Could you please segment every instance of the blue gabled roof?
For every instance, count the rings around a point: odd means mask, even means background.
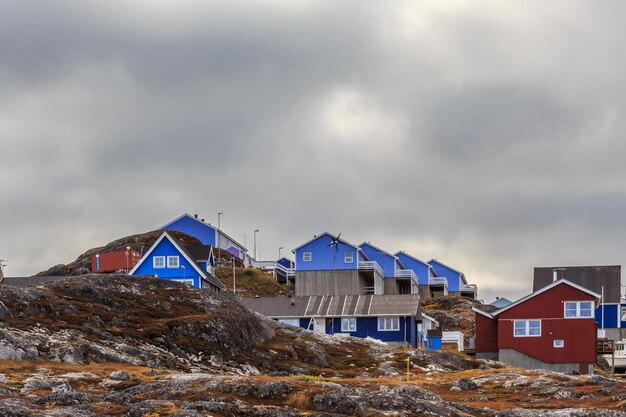
[[[465,276],[464,273],[456,269],[449,266],[438,260],[434,258],[427,262],[430,264],[435,263],[456,273],[458,273],[462,280],[467,284],[467,281]]]
[[[160,230],[167,230],[169,226],[175,223],[184,218],[188,218],[198,223],[207,228],[209,228],[215,232],[220,234],[237,245],[242,249],[244,253],[249,252],[247,248],[228,235],[222,230],[218,229],[217,227],[203,221],[203,220],[191,215],[188,213],[184,213],[184,214],[173,220],[169,222],[160,228]],[[217,241],[215,243],[217,246]]]
[[[336,240],[348,246],[352,247],[364,256],[368,260],[370,260],[368,256],[362,251],[360,247],[335,236],[328,232],[323,232],[322,234],[316,235],[311,239],[291,250],[294,253],[299,249],[325,236],[329,236],[331,239]]]

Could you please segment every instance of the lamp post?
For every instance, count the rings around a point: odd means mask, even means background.
[[[281,251],[283,248],[282,246],[278,248],[278,258],[280,261],[281,257]]]
[[[225,213],[221,212],[218,212],[218,233],[217,240],[216,244],[218,248],[218,263],[221,259],[221,249],[219,241],[220,240],[221,230],[221,215]]]
[[[259,231],[259,229],[255,229],[253,234],[254,246],[254,257],[255,261],[257,260],[256,255],[257,255],[256,244],[256,235]]]
[[[127,246],[126,249],[125,253],[126,259],[126,273],[128,276],[129,270],[129,256],[130,246]]]

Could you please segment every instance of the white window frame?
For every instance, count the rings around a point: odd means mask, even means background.
[[[156,269],[165,269],[166,267],[166,257],[164,256],[153,256],[153,268]],[[157,260],[158,260],[162,261],[161,265],[157,265]]]
[[[541,320],[539,319],[526,319],[524,320],[514,320],[513,327],[513,336],[516,337],[541,337],[542,329]],[[539,334],[533,335],[530,334],[530,322],[538,322],[539,324]],[[524,328],[524,334],[516,334],[517,323],[525,323]]]
[[[179,256],[167,256],[167,268],[180,268],[180,261]],[[175,266],[173,262],[170,262],[174,260],[175,260]]]
[[[350,250],[346,250],[345,252],[344,250],[344,263],[347,264],[352,264],[354,261],[354,251]]]
[[[587,318],[595,318],[594,311],[594,306],[593,301],[564,301],[564,318],[568,319]],[[590,316],[581,316],[581,305],[584,304],[590,304]],[[567,310],[568,304],[574,304],[576,307],[574,316],[567,316],[568,308]]]
[[[311,262],[312,260],[312,252],[310,251],[306,251],[304,252],[303,253],[303,259],[302,257],[303,262]]]
[[[188,278],[184,278],[186,279],[173,279],[173,281],[174,281],[186,284],[191,286],[195,286],[195,284],[194,279]]]
[[[281,319],[278,319],[278,322],[289,325],[297,327],[300,327],[300,319],[298,318],[285,318]]]
[[[554,339],[553,343],[553,347],[556,348],[564,348],[564,340],[562,339]]]
[[[400,331],[400,317],[378,317],[378,331]]]
[[[357,321],[356,317],[347,317],[341,319],[341,331],[344,332],[356,332],[357,330]]]

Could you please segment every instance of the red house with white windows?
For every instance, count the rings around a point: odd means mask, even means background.
[[[532,369],[538,368],[570,373],[591,374],[596,360],[596,344],[597,324],[594,318],[594,311],[601,298],[599,294],[566,280],[559,280],[491,314],[476,308],[475,348],[477,357],[499,360],[515,366]]]

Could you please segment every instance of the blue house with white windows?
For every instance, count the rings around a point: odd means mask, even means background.
[[[182,232],[194,237],[204,244],[227,251],[241,261],[244,266],[250,266],[252,259],[247,253],[247,249],[232,238],[216,227],[204,221],[204,219],[199,219],[197,214],[193,215],[186,213],[181,216],[173,220],[160,228],[160,230],[173,230]]]
[[[251,310],[284,323],[327,334],[342,334],[363,338],[369,337],[393,344],[416,347],[418,343],[418,327],[430,328],[430,324],[423,324],[425,320],[434,320],[421,314],[420,297],[417,293],[412,295],[342,295],[279,297],[260,297],[243,299],[242,304]]]
[[[323,232],[293,250],[295,257],[295,295],[334,295],[383,294],[384,290],[383,271],[378,263],[370,259],[364,251],[357,246],[327,232]]]
[[[428,262],[434,269],[437,276],[438,280],[444,282],[447,287],[447,292],[451,295],[465,296],[471,298],[476,298],[477,293],[477,289],[476,285],[468,283],[463,273],[435,259],[433,259]]]
[[[208,245],[194,246],[185,246],[179,243],[165,231],[150,248],[129,273],[129,275],[147,275],[180,282],[199,288],[206,288],[214,292],[218,293],[225,288],[223,284],[213,273],[214,260],[212,247]]]
[[[370,242],[365,242],[358,246],[371,260],[377,262],[383,270],[384,282],[384,294],[414,294],[419,293],[419,281],[417,276],[413,270],[405,268],[400,258],[371,244]]]

